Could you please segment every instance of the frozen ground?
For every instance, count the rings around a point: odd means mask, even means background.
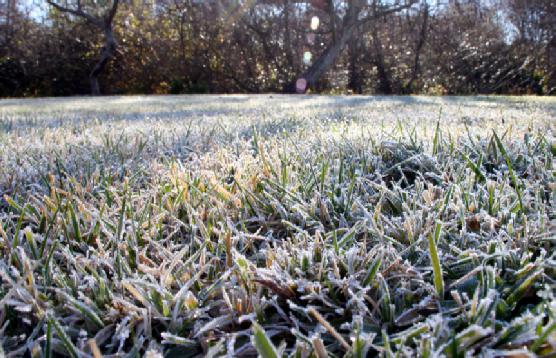
[[[523,97],[348,97],[262,95],[258,96],[168,96],[0,100],[0,321],[0,339],[7,354],[51,352],[68,355],[139,353],[189,354],[288,355],[398,354],[405,356],[530,353],[555,354],[556,310],[554,303],[556,204],[555,168],[556,99]]]

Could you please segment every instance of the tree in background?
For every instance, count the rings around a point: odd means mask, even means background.
[[[25,65],[20,61],[27,56],[27,47],[22,43],[23,37],[33,31],[33,24],[26,15],[17,0],[7,0],[0,3],[0,95],[8,95],[13,91],[18,91],[27,85],[23,79],[25,76]]]
[[[511,22],[516,30],[514,46],[518,56],[526,57],[531,64],[536,69],[537,75],[542,78],[542,83],[545,93],[556,94],[556,2],[544,0],[508,0],[506,11]]]
[[[103,71],[107,64],[114,54],[116,50],[117,44],[114,37],[113,22],[115,16],[119,5],[119,0],[112,0],[105,3],[105,1],[94,2],[91,4],[82,4],[81,0],[75,0],[75,2],[70,4],[66,0],[65,5],[61,5],[57,0],[47,0],[45,1],[59,11],[66,13],[85,19],[92,25],[96,27],[104,33],[104,45],[102,48],[99,60],[94,66],[89,75],[91,90],[91,94],[96,95],[100,94],[99,76]]]
[[[0,0],[0,96],[68,95],[100,92],[99,77],[102,76],[102,92],[106,94],[142,93],[225,93],[296,92],[410,94],[555,93],[555,6],[552,0],[453,0],[442,2],[419,0],[157,0],[80,0],[34,0],[48,11],[30,11],[29,0]]]
[[[323,75],[327,71],[335,64],[338,58],[348,43],[357,34],[361,36],[367,23],[375,21],[380,18],[400,11],[408,8],[417,2],[417,0],[409,0],[401,4],[391,5],[385,5],[380,1],[352,0],[338,3],[333,1],[323,2],[316,2],[328,13],[332,36],[330,42],[325,49],[311,65],[299,76],[290,85],[286,90],[290,92],[304,92],[309,88],[314,87],[316,83]],[[344,14],[340,17],[340,13]]]

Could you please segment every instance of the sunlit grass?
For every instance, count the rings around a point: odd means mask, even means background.
[[[549,99],[523,98],[343,97],[229,96],[167,97],[90,98],[0,101],[0,252],[0,341],[6,354],[35,356],[162,353],[177,356],[216,355],[307,356],[380,355],[461,357],[466,354],[504,355],[524,352],[548,355],[556,353],[554,290],[555,267],[556,193],[553,147],[555,143],[556,101]]]

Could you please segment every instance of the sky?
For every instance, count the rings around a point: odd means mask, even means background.
[[[32,17],[38,20],[42,18],[45,12],[46,6],[46,1],[44,0],[21,0],[21,6],[25,11],[29,11],[31,17]]]

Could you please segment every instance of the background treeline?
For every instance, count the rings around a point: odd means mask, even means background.
[[[556,2],[552,0],[448,0],[442,1],[310,0],[59,0],[0,0],[0,96],[55,96],[93,93],[118,94],[145,93],[242,93],[311,91],[331,93],[430,94],[523,93],[556,94]]]

